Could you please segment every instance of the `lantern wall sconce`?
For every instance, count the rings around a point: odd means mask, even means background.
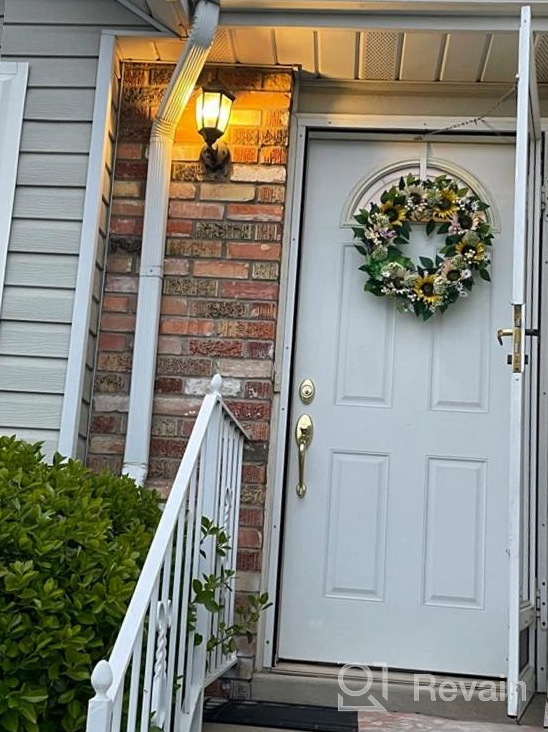
[[[211,83],[201,89],[196,101],[196,120],[198,131],[206,143],[201,152],[201,160],[207,169],[216,171],[225,167],[230,162],[230,151],[225,142],[220,139],[228,127],[233,102],[235,97],[219,83]]]

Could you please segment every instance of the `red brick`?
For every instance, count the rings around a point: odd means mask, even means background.
[[[280,253],[281,249],[279,244],[266,243],[232,242],[227,243],[227,256],[234,259],[271,260],[278,261],[280,258]]]
[[[266,282],[244,281],[228,281],[221,284],[221,296],[231,298],[255,299],[276,300],[278,296],[278,285]]]
[[[252,527],[263,527],[263,509],[259,507],[254,508],[252,507],[241,507],[239,517],[241,526]]]
[[[240,528],[238,534],[238,546],[242,548],[261,548],[262,544],[262,533],[255,528]]]
[[[194,275],[200,277],[242,278],[247,279],[249,272],[249,265],[245,263],[221,261],[211,261],[203,260],[203,261],[194,261],[193,272]]]
[[[182,378],[176,378],[162,377],[155,380],[155,391],[159,393],[182,393]]]
[[[235,357],[243,355],[243,342],[238,340],[203,340],[191,339],[189,342],[189,352],[191,355],[212,356],[228,356]]]
[[[105,292],[111,292],[116,293],[120,292],[129,293],[137,293],[138,289],[138,276],[128,277],[116,276],[107,274],[105,285]]]
[[[110,454],[122,454],[124,450],[125,439],[121,436],[104,436],[92,435],[90,439],[90,451],[92,452]]]
[[[161,302],[161,313],[167,315],[187,315],[188,306],[186,301],[177,296],[163,296]]]
[[[214,321],[188,318],[184,319],[170,319],[162,318],[160,325],[160,333],[167,335],[173,334],[180,335],[193,335],[208,336],[213,335],[215,329],[215,325]]]
[[[182,353],[182,342],[180,338],[165,336],[160,335],[158,341],[158,354],[165,354],[178,355]]]
[[[131,234],[135,233],[136,229],[136,218],[126,218],[118,216],[112,216],[110,220],[110,232],[116,234]]]
[[[132,356],[128,354],[124,354],[104,352],[105,353],[99,353],[97,361],[97,370],[105,372],[116,372],[127,373],[131,371],[132,365]]]
[[[104,294],[102,304],[103,310],[113,312],[126,312],[130,310],[130,306],[133,304],[133,300],[126,296],[120,296],[108,294]]]
[[[169,209],[169,216],[176,218],[206,219],[219,220],[223,218],[224,212],[224,206],[220,204],[197,202],[177,201],[175,200],[170,202]]]
[[[274,343],[270,341],[250,341],[246,343],[246,356],[250,358],[272,359],[274,355]]]
[[[261,555],[259,551],[254,551],[238,550],[237,557],[237,569],[240,571],[255,571],[259,572],[261,569]]]
[[[234,163],[246,163],[248,164],[257,163],[259,158],[259,153],[257,147],[246,145],[231,145],[231,158]]]
[[[110,313],[103,313],[101,317],[101,327],[103,330],[110,331],[133,332],[135,325],[135,316],[131,315],[127,315]]]
[[[266,401],[262,402],[255,401],[233,400],[227,400],[227,404],[236,417],[243,420],[262,420],[269,419],[270,415],[270,403]]]
[[[137,199],[115,199],[112,201],[111,212],[113,216],[130,216],[141,217],[144,213],[144,201]],[[119,232],[122,233],[132,233],[130,232]],[[112,224],[111,226],[111,232],[112,230]]]
[[[146,179],[148,164],[145,162],[123,162],[117,161],[115,169],[115,176],[117,179],[140,180],[144,180]]]
[[[228,219],[244,221],[259,221],[263,222],[274,221],[281,221],[283,214],[283,207],[278,205],[244,204],[231,204],[227,206],[227,215]]]
[[[102,333],[99,336],[98,347],[99,351],[124,351],[126,347],[126,337],[123,335],[118,335]]]
[[[243,426],[250,437],[251,441],[268,441],[270,437],[270,427],[269,423],[265,422],[242,422]]]
[[[272,384],[270,381],[246,381],[244,388],[244,396],[248,399],[271,399],[273,391]]]
[[[169,197],[172,199],[194,199],[196,192],[196,185],[186,182],[171,182],[169,190]]]
[[[169,275],[183,275],[188,274],[189,268],[189,264],[187,260],[177,259],[166,259],[164,262],[164,274]]]
[[[107,264],[107,271],[122,274],[127,274],[131,273],[133,264],[133,258],[130,256],[116,255],[112,255],[108,257]]]
[[[277,303],[263,303],[250,303],[250,316],[255,318],[262,319],[277,319]]]
[[[192,236],[193,226],[192,221],[168,219],[167,226],[167,234],[172,235],[176,235],[188,237]]]
[[[261,150],[260,157],[260,161],[262,164],[283,165],[287,163],[287,147],[265,147]]]
[[[115,474],[120,474],[122,467],[122,456],[89,455],[88,464],[90,469],[97,473],[107,470]]]
[[[143,156],[143,149],[142,145],[135,143],[118,143],[116,153],[118,160],[137,159],[141,159]]]
[[[285,186],[260,186],[258,190],[258,201],[262,203],[283,203],[285,199]]]
[[[186,440],[174,439],[170,439],[152,438],[150,442],[150,453],[153,457],[182,459],[186,445]]]
[[[271,72],[264,75],[263,83],[264,89],[278,91],[290,91],[292,87],[292,76],[288,73]]]
[[[267,339],[274,339],[276,331],[276,324],[271,321],[251,321],[223,320],[217,324],[217,335],[225,337]]]
[[[238,110],[244,109],[259,110],[273,109],[280,110],[289,108],[291,97],[288,93],[252,91],[239,93],[233,107]]]
[[[266,465],[244,464],[242,474],[242,481],[245,483],[264,483],[266,475]]]
[[[102,433],[114,433],[118,431],[119,427],[119,418],[113,415],[96,415],[91,419],[90,430],[91,432]]]

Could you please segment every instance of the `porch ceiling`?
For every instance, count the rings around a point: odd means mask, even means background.
[[[209,60],[214,63],[257,65],[300,65],[305,73],[311,77],[344,81],[392,81],[409,82],[512,83],[516,76],[518,33],[504,32],[405,32],[370,30],[361,31],[302,28],[224,28],[218,30]],[[183,41],[175,39],[126,38],[120,38],[121,49],[126,59],[173,62],[178,59]],[[537,34],[536,45],[537,70],[539,82],[548,82],[548,33]]]

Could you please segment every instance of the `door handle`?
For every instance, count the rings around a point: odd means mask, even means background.
[[[497,340],[502,347],[503,343],[503,338],[506,337],[511,337],[515,334],[513,329],[509,329],[499,328],[497,331]]]
[[[306,452],[312,440],[313,434],[313,423],[311,418],[308,414],[304,414],[299,417],[295,430],[295,437],[298,449],[298,481],[296,489],[297,497],[304,498],[307,489],[305,481],[305,464]]]
[[[499,328],[497,331],[497,340],[502,347],[504,337],[512,337],[514,334],[514,329],[509,329]],[[525,335],[533,337],[539,337],[539,330],[535,328],[530,330],[529,328],[525,330]]]

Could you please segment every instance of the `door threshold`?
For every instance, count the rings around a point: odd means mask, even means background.
[[[447,682],[455,683],[458,687],[461,683],[466,690],[476,687],[484,681],[494,685],[498,694],[503,692],[504,679],[469,675],[459,675],[424,671],[400,670],[392,669],[387,671],[385,677],[389,683],[409,684],[413,685],[416,675],[428,675],[434,678],[433,687],[438,689],[440,685]],[[268,670],[273,674],[285,674],[297,676],[333,678],[337,679],[342,665],[285,661],[277,663],[275,667]],[[351,669],[345,674],[345,678],[364,681],[365,673],[360,671],[359,665]],[[381,682],[383,677],[381,669],[371,668],[370,671],[373,681]]]
[[[354,693],[345,693],[338,683],[339,666],[308,663],[281,662],[273,668],[255,672],[252,682],[252,700],[259,701],[312,705],[344,709],[362,707],[365,713],[381,704],[385,711],[423,714],[461,721],[509,723],[503,686],[503,681],[499,679],[464,677],[446,674],[433,674],[429,687],[415,688],[413,672],[390,671],[386,675],[384,685],[381,671],[372,671],[369,686],[365,673],[356,668],[345,674],[344,681],[347,690]],[[479,694],[486,689],[486,683],[493,691],[492,698],[484,701]],[[365,686],[365,692],[356,697],[355,692],[363,691]]]

